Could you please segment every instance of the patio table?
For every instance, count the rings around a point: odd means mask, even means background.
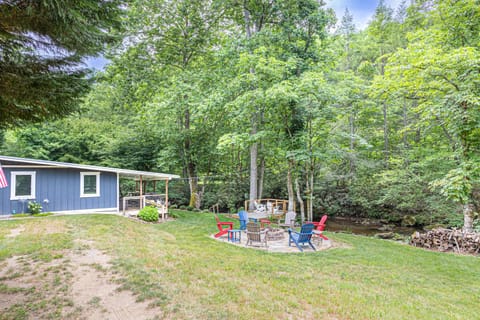
[[[241,230],[237,229],[230,229],[232,230],[228,230],[228,241],[231,242],[241,242]]]

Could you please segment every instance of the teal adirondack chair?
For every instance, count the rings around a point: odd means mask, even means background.
[[[248,215],[247,211],[243,210],[242,210],[238,213],[240,224],[240,230],[246,230],[247,226],[248,219]]]
[[[314,224],[312,223],[308,223],[303,225],[302,226],[300,232],[295,231],[290,228],[288,229],[289,235],[289,247],[293,241],[293,243],[294,243],[301,252],[303,252],[302,244],[303,245],[308,244],[315,251],[316,251],[316,247],[312,244],[311,239],[313,234]]]

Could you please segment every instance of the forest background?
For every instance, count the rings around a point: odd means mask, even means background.
[[[117,39],[109,47],[105,56],[111,61],[106,69],[90,75],[91,89],[75,107],[61,112],[63,118],[44,116],[24,124],[12,123],[0,131],[0,154],[179,174],[184,178],[171,182],[170,199],[174,205],[205,210],[218,202],[223,211],[236,212],[248,199],[265,198],[289,199],[290,209],[295,203],[303,218],[311,220],[322,214],[386,219],[393,222],[408,221],[419,226],[441,224],[469,229],[478,227],[479,188],[480,106],[480,2],[475,0],[404,1],[398,8],[391,9],[381,0],[372,19],[364,30],[357,30],[348,9],[338,21],[333,11],[317,0],[205,0],[154,1],[136,0],[122,5],[121,25],[111,36]],[[121,194],[134,191],[134,184],[123,182]]]

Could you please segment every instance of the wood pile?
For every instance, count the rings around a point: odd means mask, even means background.
[[[480,234],[473,232],[464,232],[460,230],[452,229],[439,228],[426,232],[428,233],[423,233],[415,232],[411,238],[410,244],[416,247],[421,247],[433,250],[437,250],[443,252],[452,252],[472,254],[479,254],[480,250]]]

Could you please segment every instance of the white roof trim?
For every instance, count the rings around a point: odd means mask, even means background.
[[[18,162],[36,165],[41,165],[57,167],[62,168],[72,168],[85,170],[98,171],[117,173],[122,176],[126,176],[135,178],[139,178],[141,175],[143,179],[149,180],[148,179],[152,180],[157,179],[168,180],[180,178],[180,176],[171,174],[152,172],[132,170],[98,166],[77,164],[44,160],[39,160],[33,159],[4,156],[0,155],[0,161],[7,161]]]

